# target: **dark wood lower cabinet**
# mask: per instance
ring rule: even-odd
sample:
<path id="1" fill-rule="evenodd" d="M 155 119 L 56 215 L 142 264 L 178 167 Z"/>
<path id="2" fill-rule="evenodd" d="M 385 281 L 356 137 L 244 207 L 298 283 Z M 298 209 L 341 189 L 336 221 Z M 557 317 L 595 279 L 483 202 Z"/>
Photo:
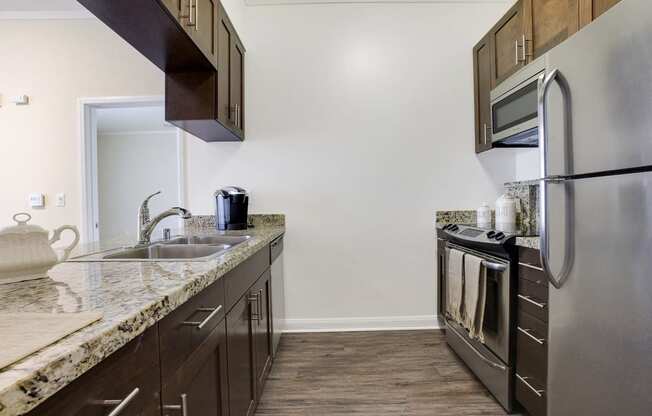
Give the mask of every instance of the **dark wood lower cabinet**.
<path id="1" fill-rule="evenodd" d="M 255 409 L 256 393 L 253 331 L 252 308 L 256 300 L 247 293 L 235 305 L 227 315 L 228 360 L 229 364 L 228 372 L 229 380 L 229 402 L 230 416 L 246 416 L 253 415 Z"/>
<path id="2" fill-rule="evenodd" d="M 247 260 L 180 306 L 156 324 L 29 413 L 32 416 L 106 416 L 121 403 L 127 404 L 118 415 L 125 416 L 253 416 L 272 364 L 272 317 L 270 247 L 266 246 Z"/>
<path id="3" fill-rule="evenodd" d="M 516 344 L 516 366 L 515 397 L 531 416 L 547 416 L 546 394 L 548 351 L 548 284 L 541 267 L 538 250 L 521 247 L 519 251 L 518 281 L 519 293 Z"/>
<path id="4" fill-rule="evenodd" d="M 272 337 L 271 300 L 271 273 L 269 268 L 252 288 L 252 295 L 255 296 L 258 302 L 257 309 L 257 318 L 253 323 L 254 342 L 256 373 L 256 395 L 259 399 L 263 390 L 264 383 L 271 368 L 272 360 Z"/>
<path id="5" fill-rule="evenodd" d="M 162 408 L 164 416 L 185 416 L 190 415 L 223 416 L 228 415 L 228 377 L 226 328 L 224 320 L 218 326 L 214 328 L 205 340 L 178 369 L 174 375 L 167 379 L 163 380 L 162 393 Z"/>
<path id="6" fill-rule="evenodd" d="M 32 416 L 106 416 L 122 402 L 128 403 L 119 416 L 160 416 L 160 381 L 157 325 L 150 328 L 69 385 L 29 413 Z"/>

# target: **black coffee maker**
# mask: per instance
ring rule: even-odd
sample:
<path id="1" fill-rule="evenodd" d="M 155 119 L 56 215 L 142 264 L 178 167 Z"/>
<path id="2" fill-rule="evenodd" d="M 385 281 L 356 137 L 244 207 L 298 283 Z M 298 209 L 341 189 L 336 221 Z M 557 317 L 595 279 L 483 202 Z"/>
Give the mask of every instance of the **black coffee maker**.
<path id="1" fill-rule="evenodd" d="M 247 229 L 248 207 L 249 196 L 246 190 L 235 186 L 228 186 L 215 192 L 216 204 L 216 224 L 218 230 L 240 230 Z"/>

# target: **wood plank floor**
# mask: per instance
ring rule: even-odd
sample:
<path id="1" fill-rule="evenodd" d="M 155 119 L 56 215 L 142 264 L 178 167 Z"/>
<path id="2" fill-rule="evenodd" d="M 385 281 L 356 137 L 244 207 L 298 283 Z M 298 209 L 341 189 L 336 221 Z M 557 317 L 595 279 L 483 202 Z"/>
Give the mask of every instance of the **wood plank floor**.
<path id="1" fill-rule="evenodd" d="M 283 334 L 279 351 L 255 415 L 366 416 L 400 415 L 426 416 L 506 415 L 501 407 L 445 343 L 444 334 L 440 331 L 395 331 L 379 332 Z"/>

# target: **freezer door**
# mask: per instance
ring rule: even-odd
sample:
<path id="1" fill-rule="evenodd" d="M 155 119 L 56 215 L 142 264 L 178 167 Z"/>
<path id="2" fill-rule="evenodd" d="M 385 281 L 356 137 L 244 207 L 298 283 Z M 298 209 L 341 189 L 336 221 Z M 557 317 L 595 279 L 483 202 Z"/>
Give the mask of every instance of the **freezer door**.
<path id="1" fill-rule="evenodd" d="M 548 165 L 550 175 L 578 174 L 652 165 L 652 23 L 652 7 L 649 0 L 627 0 L 619 3 L 595 21 L 549 52 L 546 59 L 547 73 L 557 68 L 568 81 L 571 97 L 571 117 L 572 131 L 570 163 L 564 163 L 565 141 L 563 130 L 563 99 L 559 86 L 553 82 L 548 98 Z"/>
<path id="2" fill-rule="evenodd" d="M 550 416 L 611 416 L 615 415 L 650 416 L 652 412 L 652 172 L 576 180 L 558 184 L 548 184 L 550 218 L 549 229 L 551 250 L 550 259 L 553 271 L 558 272 L 567 248 L 573 248 L 573 262 L 568 278 L 559 290 L 550 286 L 549 301 L 549 370 L 546 394 Z M 569 220 L 565 220 L 566 199 L 570 197 L 574 198 L 574 208 Z M 573 237 L 569 247 L 564 247 L 565 235 L 571 231 Z"/>

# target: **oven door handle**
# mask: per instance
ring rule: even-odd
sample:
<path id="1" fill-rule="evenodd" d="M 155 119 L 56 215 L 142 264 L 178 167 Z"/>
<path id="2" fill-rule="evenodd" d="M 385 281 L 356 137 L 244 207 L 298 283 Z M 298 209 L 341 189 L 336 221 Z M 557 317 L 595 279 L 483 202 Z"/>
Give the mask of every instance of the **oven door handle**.
<path id="1" fill-rule="evenodd" d="M 482 264 L 483 266 L 488 269 L 500 272 L 504 272 L 507 268 L 507 266 L 503 264 L 491 262 L 484 260 L 483 259 Z"/>
<path id="2" fill-rule="evenodd" d="M 475 347 L 471 343 L 466 340 L 464 336 L 457 331 L 451 324 L 449 324 L 448 320 L 444 314 L 444 320 L 448 328 L 449 329 L 455 332 L 460 339 L 483 361 L 487 364 L 502 371 L 506 370 L 505 366 L 497 363 L 487 358 Z"/>

